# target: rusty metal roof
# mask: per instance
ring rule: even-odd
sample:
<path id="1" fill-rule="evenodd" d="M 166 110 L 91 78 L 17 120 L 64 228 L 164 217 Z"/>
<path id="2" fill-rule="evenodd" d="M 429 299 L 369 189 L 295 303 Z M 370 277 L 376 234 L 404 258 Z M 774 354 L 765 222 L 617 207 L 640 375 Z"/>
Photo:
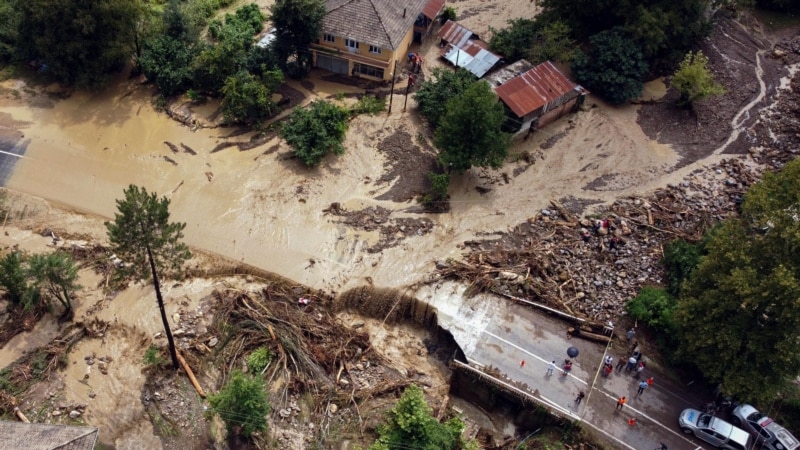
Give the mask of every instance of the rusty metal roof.
<path id="1" fill-rule="evenodd" d="M 480 40 L 478 36 L 473 32 L 455 21 L 449 21 L 439 30 L 438 37 L 449 44 L 440 54 L 453 65 L 464 68 L 480 78 L 488 72 L 501 58 L 497 55 L 488 50 L 488 44 Z"/>
<path id="2" fill-rule="evenodd" d="M 577 95 L 585 95 L 588 91 L 569 80 L 548 60 L 517 76 L 497 87 L 495 91 L 501 99 L 518 117 L 522 117 L 565 95 L 575 91 Z"/>
<path id="3" fill-rule="evenodd" d="M 436 18 L 441 12 L 445 4 L 445 0 L 429 0 L 423 9 L 422 14 L 428 18 L 432 20 Z"/>

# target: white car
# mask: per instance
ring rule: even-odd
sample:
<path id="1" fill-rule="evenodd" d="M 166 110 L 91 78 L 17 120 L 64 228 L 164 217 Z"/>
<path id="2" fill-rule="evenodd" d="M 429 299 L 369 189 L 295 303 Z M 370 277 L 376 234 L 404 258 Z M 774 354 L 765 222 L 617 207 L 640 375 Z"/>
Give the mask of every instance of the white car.
<path id="1" fill-rule="evenodd" d="M 748 404 L 743 404 L 736 407 L 732 412 L 731 420 L 735 425 L 740 426 L 752 434 L 758 444 L 761 444 L 765 450 L 793 450 L 800 449 L 800 442 L 787 430 Z"/>
<path id="2" fill-rule="evenodd" d="M 749 450 L 751 442 L 750 435 L 745 431 L 719 418 L 694 409 L 686 409 L 679 415 L 679 424 L 682 431 L 686 434 L 693 434 L 697 437 L 719 448 L 730 450 Z"/>

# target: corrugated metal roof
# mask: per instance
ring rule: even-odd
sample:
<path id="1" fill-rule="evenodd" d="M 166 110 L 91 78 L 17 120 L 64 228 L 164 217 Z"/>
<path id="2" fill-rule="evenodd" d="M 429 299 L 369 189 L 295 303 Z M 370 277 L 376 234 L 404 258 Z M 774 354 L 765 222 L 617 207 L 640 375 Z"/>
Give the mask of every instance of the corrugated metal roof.
<path id="1" fill-rule="evenodd" d="M 475 33 L 458 23 L 453 21 L 449 21 L 439 30 L 438 37 L 450 44 L 442 53 L 443 57 L 452 64 L 464 68 L 480 78 L 484 75 L 500 60 L 500 56 L 493 53 L 488 50 L 488 44 L 480 40 Z"/>
<path id="2" fill-rule="evenodd" d="M 502 84 L 494 90 L 501 99 L 518 117 L 522 117 L 563 96 L 575 90 L 578 96 L 588 93 L 584 88 L 568 80 L 551 62 L 547 61 Z"/>
<path id="3" fill-rule="evenodd" d="M 428 18 L 432 20 L 436 18 L 442 10 L 445 4 L 445 0 L 429 0 L 423 9 L 422 14 Z"/>

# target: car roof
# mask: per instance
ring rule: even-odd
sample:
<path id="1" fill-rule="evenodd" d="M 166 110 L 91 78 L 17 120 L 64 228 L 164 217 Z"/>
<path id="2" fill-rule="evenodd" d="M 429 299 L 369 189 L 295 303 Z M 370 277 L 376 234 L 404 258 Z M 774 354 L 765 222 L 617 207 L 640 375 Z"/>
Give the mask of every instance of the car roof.
<path id="1" fill-rule="evenodd" d="M 770 422 L 766 427 L 766 429 L 773 433 L 776 437 L 779 442 L 785 447 L 790 450 L 800 447 L 800 442 L 786 429 L 780 425 L 774 422 Z"/>
<path id="2" fill-rule="evenodd" d="M 755 412 L 760 412 L 750 404 L 741 404 L 736 408 L 735 413 L 736 414 L 740 416 L 745 418 L 751 414 Z"/>
<path id="3" fill-rule="evenodd" d="M 727 433 L 722 433 L 728 436 L 729 440 L 739 443 L 745 447 L 748 447 L 749 444 L 750 434 L 744 430 L 740 428 L 731 425 L 723 421 L 717 420 L 726 424 L 730 427 L 730 431 Z"/>

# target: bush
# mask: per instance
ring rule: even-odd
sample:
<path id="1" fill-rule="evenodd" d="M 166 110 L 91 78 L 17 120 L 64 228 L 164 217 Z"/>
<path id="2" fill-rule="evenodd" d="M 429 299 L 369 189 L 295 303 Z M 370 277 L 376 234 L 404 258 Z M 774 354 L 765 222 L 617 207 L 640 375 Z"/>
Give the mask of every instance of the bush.
<path id="1" fill-rule="evenodd" d="M 428 179 L 431 184 L 430 190 L 423 196 L 422 201 L 423 205 L 432 210 L 437 211 L 447 211 L 447 202 L 450 179 L 449 174 L 437 174 L 433 172 L 429 172 L 427 175 Z"/>
<path id="2" fill-rule="evenodd" d="M 253 433 L 266 430 L 267 426 L 266 417 L 270 410 L 270 406 L 267 400 L 264 383 L 256 378 L 248 376 L 238 371 L 234 371 L 229 381 L 218 393 L 209 396 L 209 402 L 211 406 L 206 414 L 218 414 L 225 423 L 229 435 L 240 434 L 245 437 L 250 437 Z"/>
<path id="3" fill-rule="evenodd" d="M 7 296 L 13 304 L 21 305 L 25 303 L 29 288 L 25 267 L 23 266 L 24 260 L 23 256 L 17 252 L 12 252 L 5 255 L 0 261 L 0 287 L 6 290 Z"/>
<path id="4" fill-rule="evenodd" d="M 440 22 L 443 24 L 450 20 L 456 21 L 457 17 L 456 11 L 453 7 L 449 6 L 446 6 L 443 11 L 440 17 Z"/>
<path id="5" fill-rule="evenodd" d="M 351 109 L 352 115 L 365 114 L 374 115 L 383 111 L 386 110 L 386 105 L 387 101 L 385 97 L 378 97 L 366 95 L 360 98 L 356 104 Z"/>
<path id="6" fill-rule="evenodd" d="M 272 360 L 273 356 L 269 349 L 263 347 L 259 347 L 248 356 L 247 363 L 248 371 L 252 374 L 257 374 L 262 372 Z"/>
<path id="7" fill-rule="evenodd" d="M 345 150 L 342 144 L 348 127 L 349 111 L 326 101 L 317 100 L 311 103 L 308 107 L 295 109 L 289 117 L 289 121 L 280 129 L 280 135 L 294 150 L 294 154 L 308 166 L 316 166 L 330 152 L 340 156 Z"/>
<path id="8" fill-rule="evenodd" d="M 657 342 L 667 350 L 676 349 L 676 326 L 674 316 L 678 301 L 664 289 L 651 287 L 643 287 L 637 296 L 627 302 L 626 307 L 628 314 L 633 318 L 647 325 L 656 335 Z"/>

